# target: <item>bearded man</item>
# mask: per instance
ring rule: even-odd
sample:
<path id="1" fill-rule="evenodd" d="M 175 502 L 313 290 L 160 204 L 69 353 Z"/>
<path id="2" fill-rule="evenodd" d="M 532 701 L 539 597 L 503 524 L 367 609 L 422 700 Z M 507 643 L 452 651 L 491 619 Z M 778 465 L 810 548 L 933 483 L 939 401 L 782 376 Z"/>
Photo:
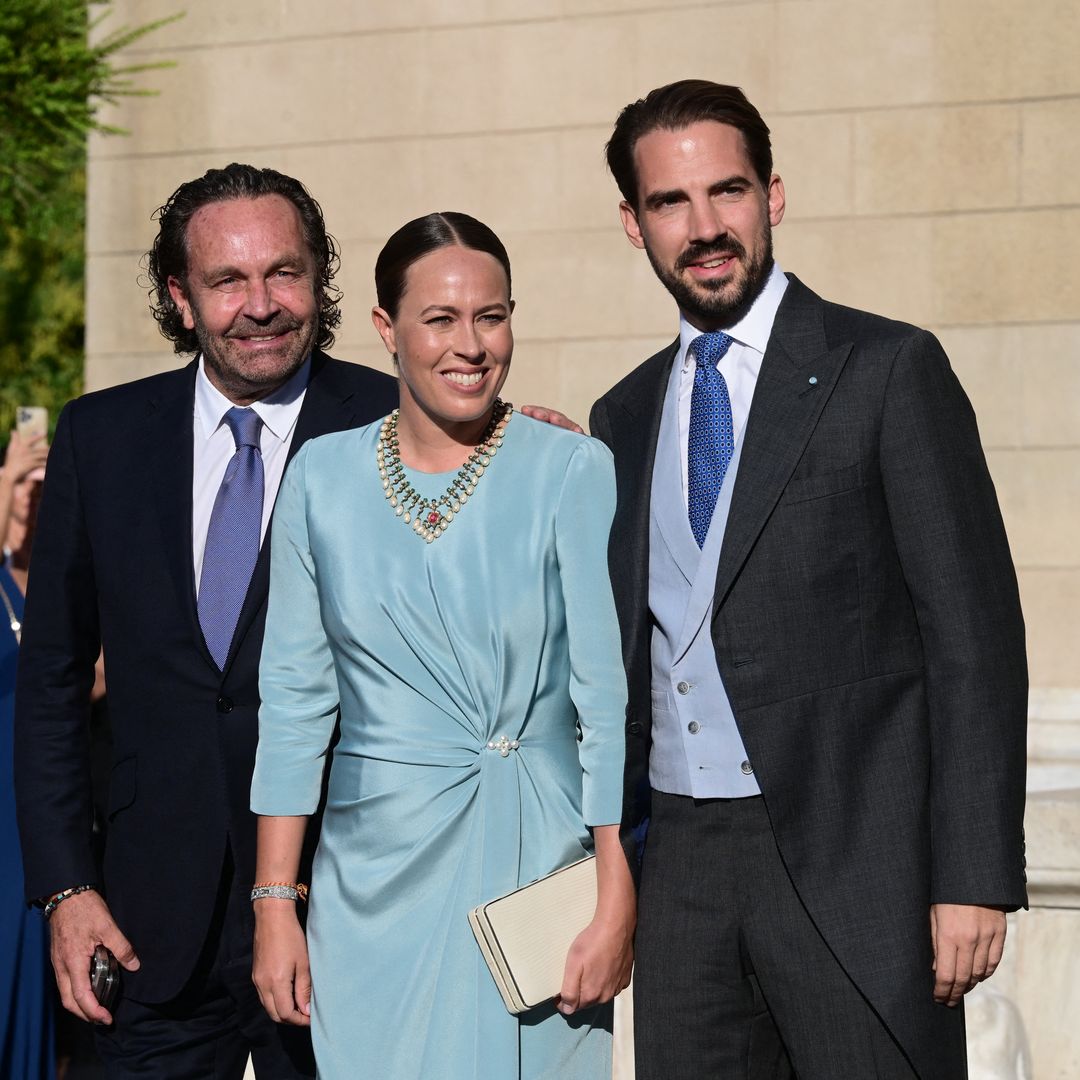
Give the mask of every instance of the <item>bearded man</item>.
<path id="1" fill-rule="evenodd" d="M 938 342 L 926 331 L 824 301 L 773 261 L 771 232 L 784 218 L 785 187 L 773 170 L 769 129 L 739 88 L 690 79 L 654 90 L 622 111 L 607 149 L 627 238 L 646 255 L 680 310 L 679 337 L 595 403 L 590 425 L 614 452 L 620 496 L 611 541 L 611 568 L 628 672 L 626 837 L 644 842 L 635 977 L 637 1080 L 758 1080 L 796 1076 L 803 1080 L 959 1080 L 966 1075 L 962 995 L 993 972 L 1002 954 L 1006 912 L 1026 904 L 1022 828 L 1025 776 L 1026 672 L 1023 625 L 1011 557 L 971 408 Z"/>

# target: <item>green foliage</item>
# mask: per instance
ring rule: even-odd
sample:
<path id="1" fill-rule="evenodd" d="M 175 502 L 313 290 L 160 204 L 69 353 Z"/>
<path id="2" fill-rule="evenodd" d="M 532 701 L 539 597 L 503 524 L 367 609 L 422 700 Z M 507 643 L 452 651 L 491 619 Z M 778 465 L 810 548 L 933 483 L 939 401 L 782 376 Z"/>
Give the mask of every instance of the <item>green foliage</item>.
<path id="1" fill-rule="evenodd" d="M 81 160 L 76 160 L 65 182 L 52 185 L 48 223 L 43 219 L 34 230 L 5 229 L 4 243 L 0 251 L 0 443 L 14 424 L 15 407 L 24 404 L 48 406 L 52 423 L 64 403 L 82 390 L 84 361 L 83 244 L 85 176 Z"/>
<path id="2" fill-rule="evenodd" d="M 97 121 L 97 107 L 126 95 L 153 93 L 132 84 L 134 74 L 167 64 L 113 65 L 116 53 L 179 15 L 131 29 L 124 27 L 99 37 L 92 33 L 108 13 L 108 4 L 92 5 L 101 13 L 91 23 L 86 0 L 0 0 L 0 442 L 13 425 L 14 406 L 24 404 L 47 405 L 53 422 L 61 404 L 82 391 L 84 321 L 83 298 L 85 201 L 85 142 L 89 131 L 121 132 Z"/>
<path id="3" fill-rule="evenodd" d="M 92 130 L 120 133 L 96 120 L 96 110 L 102 102 L 114 103 L 124 95 L 145 95 L 153 91 L 135 88 L 131 75 L 167 64 L 163 63 L 113 67 L 113 54 L 179 16 L 163 19 L 133 29 L 122 27 L 90 45 L 87 34 L 107 16 L 109 4 L 94 5 L 104 10 L 90 26 L 86 0 L 4 0 L 0 10 L 0 224 L 22 226 L 41 209 L 41 200 L 49 195 L 54 184 L 63 183 L 74 152 L 83 153 L 86 135 Z"/>

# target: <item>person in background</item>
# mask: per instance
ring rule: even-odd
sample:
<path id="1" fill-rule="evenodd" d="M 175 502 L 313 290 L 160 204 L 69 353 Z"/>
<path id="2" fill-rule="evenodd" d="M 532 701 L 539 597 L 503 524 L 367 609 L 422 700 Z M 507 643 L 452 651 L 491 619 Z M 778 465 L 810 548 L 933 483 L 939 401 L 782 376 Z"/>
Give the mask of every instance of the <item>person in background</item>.
<path id="1" fill-rule="evenodd" d="M 4 539 L 4 559 L 0 569 L 0 801 L 0 1077 L 22 1080 L 51 1080 L 55 1075 L 54 1051 L 55 997 L 48 962 L 48 930 L 39 913 L 27 907 L 24 896 L 22 863 L 16 819 L 13 777 L 13 728 L 15 679 L 28 568 L 43 470 L 48 450 L 44 436 L 26 440 L 13 430 L 0 475 L 0 534 Z"/>
<path id="2" fill-rule="evenodd" d="M 444 213 L 413 220 L 390 237 L 377 262 L 374 322 L 399 371 L 400 409 L 367 428 L 313 440 L 290 465 L 275 512 L 269 610 L 260 682 L 263 701 L 251 807 L 260 814 L 254 979 L 273 1018 L 310 1026 L 321 1080 L 518 1080 L 601 1080 L 611 1073 L 611 1000 L 630 978 L 635 902 L 632 880 L 620 846 L 625 685 L 605 556 L 615 493 L 610 454 L 598 442 L 521 416 L 499 398 L 513 352 L 510 264 L 504 246 L 487 226 L 464 214 Z M 594 918 L 569 949 L 560 999 L 516 1017 L 507 1012 L 466 921 L 469 909 L 585 856 L 595 848 L 598 895 Z M 318 804 L 325 759 L 332 753 L 328 794 L 311 888 L 307 943 L 297 913 L 298 874 L 308 818 Z"/>

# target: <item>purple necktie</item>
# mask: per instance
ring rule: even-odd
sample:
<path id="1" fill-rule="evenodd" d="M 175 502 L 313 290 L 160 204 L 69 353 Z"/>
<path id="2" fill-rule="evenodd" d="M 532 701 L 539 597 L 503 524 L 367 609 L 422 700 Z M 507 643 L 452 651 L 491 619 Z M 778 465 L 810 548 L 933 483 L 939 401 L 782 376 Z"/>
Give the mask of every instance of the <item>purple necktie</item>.
<path id="1" fill-rule="evenodd" d="M 236 452 L 229 462 L 215 500 L 208 528 L 198 598 L 198 615 L 208 649 L 219 668 L 224 669 L 241 610 L 259 554 L 264 494 L 264 471 L 259 439 L 262 420 L 251 408 L 232 407 L 224 416 L 236 443 Z"/>
<path id="2" fill-rule="evenodd" d="M 726 381 L 716 366 L 733 342 L 724 332 L 713 332 L 696 337 L 689 347 L 696 360 L 688 438 L 688 512 L 691 528 L 699 547 L 703 547 L 717 500 L 734 448 L 732 413 Z"/>

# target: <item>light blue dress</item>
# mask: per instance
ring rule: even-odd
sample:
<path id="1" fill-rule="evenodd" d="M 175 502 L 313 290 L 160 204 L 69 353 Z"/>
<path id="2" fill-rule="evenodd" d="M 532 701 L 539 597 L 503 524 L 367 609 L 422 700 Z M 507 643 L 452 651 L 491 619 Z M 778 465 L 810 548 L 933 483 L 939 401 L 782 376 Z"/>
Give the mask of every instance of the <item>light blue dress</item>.
<path id="1" fill-rule="evenodd" d="M 389 509 L 376 468 L 377 425 L 318 438 L 301 448 L 284 479 L 274 516 L 270 597 L 261 673 L 260 734 L 251 809 L 265 815 L 306 815 L 315 810 L 339 707 L 341 739 L 334 745 L 325 815 L 314 867 L 307 932 L 313 980 L 312 1036 L 322 1080 L 596 1080 L 611 1076 L 610 1005 L 567 1019 L 547 1005 L 517 1018 L 507 1013 L 468 926 L 467 910 L 591 852 L 589 825 L 615 824 L 621 818 L 626 688 L 607 564 L 607 541 L 616 498 L 611 456 L 600 443 L 516 415 L 474 494 L 442 536 L 429 545 Z M 424 496 L 444 490 L 453 474 L 409 475 Z M 503 738 L 520 744 L 504 754 L 487 746 Z"/>

